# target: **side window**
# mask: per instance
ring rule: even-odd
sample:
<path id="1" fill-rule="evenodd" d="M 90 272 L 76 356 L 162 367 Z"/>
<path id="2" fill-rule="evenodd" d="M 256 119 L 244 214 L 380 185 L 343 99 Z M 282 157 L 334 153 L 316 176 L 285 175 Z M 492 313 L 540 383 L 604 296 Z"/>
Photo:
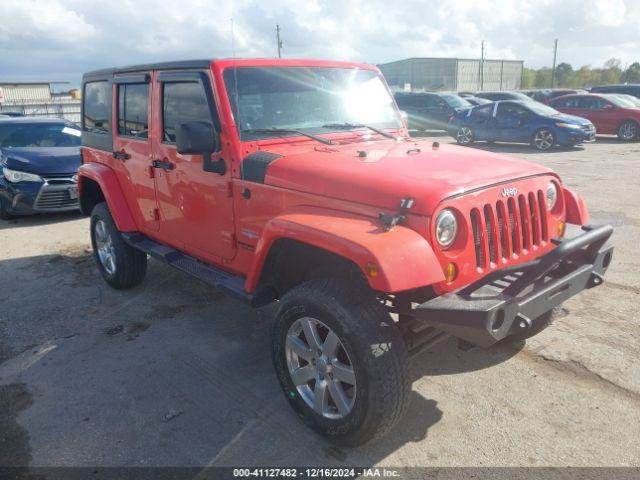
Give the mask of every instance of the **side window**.
<path id="1" fill-rule="evenodd" d="M 488 104 L 481 106 L 477 107 L 472 110 L 472 114 L 474 117 L 481 118 L 489 118 L 491 117 L 494 106 L 493 104 Z"/>
<path id="2" fill-rule="evenodd" d="M 591 97 L 582 97 L 579 102 L 579 108 L 587 109 L 592 110 L 596 110 L 597 108 L 597 102 L 595 98 Z"/>
<path id="3" fill-rule="evenodd" d="M 211 124 L 215 127 L 215 123 L 212 118 L 206 94 L 202 84 L 198 82 L 165 82 L 163 85 L 163 142 L 174 143 L 176 140 L 175 133 L 177 125 L 187 122 L 203 122 Z"/>
<path id="4" fill-rule="evenodd" d="M 120 84 L 118 88 L 118 134 L 122 136 L 132 137 L 146 139 L 148 136 L 148 112 L 149 90 L 149 84 Z"/>
<path id="5" fill-rule="evenodd" d="M 105 81 L 87 82 L 84 87 L 83 102 L 83 130 L 93 133 L 110 133 L 110 117 L 112 96 L 109 82 Z"/>
<path id="6" fill-rule="evenodd" d="M 556 102 L 555 106 L 559 108 L 579 108 L 580 97 L 572 97 L 570 98 L 562 99 Z"/>

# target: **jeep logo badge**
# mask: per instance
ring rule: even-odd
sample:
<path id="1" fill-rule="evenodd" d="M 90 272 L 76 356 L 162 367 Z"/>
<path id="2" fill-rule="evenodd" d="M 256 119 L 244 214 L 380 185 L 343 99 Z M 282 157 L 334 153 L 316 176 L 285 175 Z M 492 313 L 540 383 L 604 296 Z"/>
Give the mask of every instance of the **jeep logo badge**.
<path id="1" fill-rule="evenodd" d="M 512 188 L 508 188 L 504 187 L 502 191 L 502 196 L 505 197 L 512 197 L 516 195 L 517 193 L 517 188 L 513 187 Z"/>

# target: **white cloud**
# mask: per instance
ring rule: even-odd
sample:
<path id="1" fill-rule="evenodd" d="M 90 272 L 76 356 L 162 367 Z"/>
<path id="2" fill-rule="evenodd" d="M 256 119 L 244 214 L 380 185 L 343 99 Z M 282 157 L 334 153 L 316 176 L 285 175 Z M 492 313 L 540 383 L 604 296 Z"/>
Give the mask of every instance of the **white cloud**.
<path id="1" fill-rule="evenodd" d="M 285 56 L 331 58 L 379 63 L 414 56 L 479 57 L 481 40 L 486 40 L 486 55 L 491 58 L 524 59 L 527 65 L 537 67 L 551 64 L 553 39 L 560 38 L 559 59 L 578 67 L 585 64 L 600 65 L 613 55 L 626 63 L 640 60 L 640 3 L 636 0 L 445 0 L 438 2 L 407 0 L 400 2 L 377 0 L 183 0 L 176 2 L 144 0 L 0 0 L 0 78 L 41 78 L 78 80 L 82 71 L 105 66 L 173 59 L 232 56 L 230 18 L 234 19 L 235 55 L 270 57 L 275 56 L 275 24 L 281 24 Z"/>

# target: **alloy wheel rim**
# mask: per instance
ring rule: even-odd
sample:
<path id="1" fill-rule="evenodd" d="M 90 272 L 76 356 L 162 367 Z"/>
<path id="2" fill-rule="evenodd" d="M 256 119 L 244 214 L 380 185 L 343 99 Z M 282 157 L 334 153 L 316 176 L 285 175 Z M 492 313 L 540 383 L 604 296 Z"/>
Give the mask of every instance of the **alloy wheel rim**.
<path id="1" fill-rule="evenodd" d="M 636 131 L 635 126 L 631 124 L 627 123 L 621 127 L 621 136 L 626 140 L 632 139 L 635 137 Z"/>
<path id="2" fill-rule="evenodd" d="M 537 132 L 535 137 L 534 142 L 537 148 L 541 150 L 547 150 L 553 146 L 553 135 L 550 131 L 546 130 L 542 130 Z"/>
<path id="3" fill-rule="evenodd" d="M 102 220 L 97 220 L 95 227 L 95 237 L 97 253 L 101 264 L 109 275 L 113 275 L 116 271 L 115 258 L 115 253 L 112 238 L 107 229 L 105 222 Z"/>
<path id="4" fill-rule="evenodd" d="M 471 131 L 468 127 L 464 127 L 458 130 L 457 138 L 460 143 L 465 144 L 470 142 L 472 136 Z"/>
<path id="5" fill-rule="evenodd" d="M 299 395 L 317 414 L 330 419 L 342 419 L 350 413 L 355 403 L 357 389 L 354 368 L 347 352 L 339 338 L 326 324 L 314 318 L 305 317 L 297 320 L 290 326 L 286 335 L 285 354 L 290 377 Z"/>

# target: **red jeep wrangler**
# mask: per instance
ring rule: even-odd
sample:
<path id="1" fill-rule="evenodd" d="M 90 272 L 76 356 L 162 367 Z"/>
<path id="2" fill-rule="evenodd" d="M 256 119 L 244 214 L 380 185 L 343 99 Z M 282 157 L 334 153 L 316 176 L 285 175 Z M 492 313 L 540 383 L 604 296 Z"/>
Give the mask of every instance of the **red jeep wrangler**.
<path id="1" fill-rule="evenodd" d="M 132 288 L 144 279 L 148 254 L 256 307 L 280 301 L 272 339 L 274 365 L 285 395 L 295 410 L 312 428 L 345 444 L 357 444 L 388 431 L 406 409 L 411 385 L 407 362 L 411 354 L 450 335 L 476 345 L 488 346 L 505 338 L 527 338 L 549 325 L 554 307 L 583 290 L 600 284 L 612 257 L 611 226 L 587 226 L 588 213 L 580 196 L 563 186 L 557 175 L 545 167 L 482 151 L 411 139 L 386 83 L 376 67 L 352 63 L 266 59 L 186 61 L 92 71 L 83 76 L 82 166 L 79 171 L 80 204 L 84 213 L 91 216 L 91 238 L 98 267 L 107 283 L 118 289 Z M 571 238 L 564 233 L 567 222 L 580 226 Z"/>

